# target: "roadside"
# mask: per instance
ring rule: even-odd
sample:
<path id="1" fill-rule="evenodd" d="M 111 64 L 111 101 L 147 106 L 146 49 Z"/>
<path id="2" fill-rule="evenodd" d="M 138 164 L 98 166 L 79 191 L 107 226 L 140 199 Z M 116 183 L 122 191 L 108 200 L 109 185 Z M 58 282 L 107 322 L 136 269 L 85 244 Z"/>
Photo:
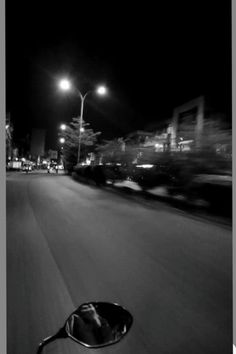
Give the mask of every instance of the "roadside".
<path id="1" fill-rule="evenodd" d="M 157 187 L 147 190 L 143 190 L 136 182 L 126 179 L 128 180 L 112 182 L 108 180 L 105 184 L 98 185 L 99 187 L 119 194 L 132 199 L 139 203 L 142 202 L 148 207 L 152 208 L 160 208 L 160 202 L 162 202 L 164 207 L 164 205 L 172 206 L 176 210 L 181 213 L 186 212 L 193 218 L 202 218 L 209 221 L 218 223 L 225 226 L 232 227 L 232 217 L 227 215 L 221 215 L 210 208 L 209 204 L 206 201 L 199 199 L 188 200 L 184 195 L 178 194 L 169 194 L 167 189 L 165 186 Z M 97 184 L 91 179 L 87 179 L 77 175 L 76 173 L 72 173 L 72 178 L 77 181 L 81 183 L 89 184 L 95 186 Z"/>
<path id="2" fill-rule="evenodd" d="M 221 213 L 222 207 L 220 211 L 215 207 L 213 208 L 206 200 L 202 199 L 198 196 L 189 200 L 184 194 L 178 193 L 169 194 L 168 186 L 160 186 L 144 190 L 139 184 L 130 179 L 122 180 L 106 180 L 106 183 L 102 183 L 98 186 L 93 179 L 80 176 L 73 172 L 71 177 L 81 183 L 97 186 L 111 192 L 121 194 L 124 198 L 128 198 L 138 203 L 143 203 L 147 207 L 152 209 L 156 208 L 160 209 L 160 203 L 162 203 L 162 208 L 170 206 L 175 209 L 175 212 L 183 213 L 188 213 L 189 216 L 193 218 L 202 218 L 206 220 L 230 227 L 232 227 L 232 216 L 228 213 Z M 65 171 L 60 170 L 58 174 L 55 171 L 49 174 L 48 174 L 46 170 L 35 170 L 28 173 L 31 175 L 44 174 L 48 176 L 52 176 L 65 175 Z M 6 171 L 6 178 L 11 178 L 11 176 L 18 174 L 22 175 L 27 173 L 20 171 Z M 218 203 L 221 203 L 221 198 L 219 198 Z"/>

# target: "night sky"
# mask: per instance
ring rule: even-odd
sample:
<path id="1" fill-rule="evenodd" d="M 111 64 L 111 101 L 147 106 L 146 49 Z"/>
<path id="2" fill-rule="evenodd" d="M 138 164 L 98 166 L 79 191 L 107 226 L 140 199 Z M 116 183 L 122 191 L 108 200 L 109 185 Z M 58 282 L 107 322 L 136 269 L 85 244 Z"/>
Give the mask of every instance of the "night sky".
<path id="1" fill-rule="evenodd" d="M 83 93 L 101 83 L 107 86 L 109 93 L 106 97 L 88 96 L 85 103 L 84 120 L 90 123 L 93 129 L 102 132 L 103 139 L 121 136 L 137 129 L 145 129 L 151 123 L 160 123 L 171 117 L 174 108 L 200 95 L 205 95 L 213 109 L 224 114 L 227 120 L 231 121 L 231 2 L 227 0 L 219 2 L 209 0 L 201 1 L 169 1 L 132 3 L 113 1 L 108 2 L 74 1 L 55 2 L 51 1 L 44 1 L 19 2 L 8 0 L 6 4 L 6 47 L 7 111 L 11 113 L 11 118 L 14 125 L 14 135 L 16 139 L 23 138 L 34 128 L 47 129 L 47 148 L 55 147 L 59 123 L 67 123 L 80 112 L 80 99 L 74 95 L 60 92 L 57 87 L 57 80 L 64 76 L 71 78 L 75 84 Z"/>

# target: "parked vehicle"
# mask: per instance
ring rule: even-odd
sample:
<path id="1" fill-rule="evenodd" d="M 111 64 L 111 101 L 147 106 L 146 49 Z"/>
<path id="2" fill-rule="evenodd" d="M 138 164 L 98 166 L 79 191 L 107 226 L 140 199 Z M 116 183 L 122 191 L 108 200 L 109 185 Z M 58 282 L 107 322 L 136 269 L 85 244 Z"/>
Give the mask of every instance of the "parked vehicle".
<path id="1" fill-rule="evenodd" d="M 134 166 L 134 167 L 131 174 L 131 179 L 135 182 L 139 184 L 143 189 L 147 189 L 163 185 L 168 185 L 168 186 L 173 184 L 175 180 L 175 174 L 171 170 L 170 166 L 166 165 L 159 164 L 157 165 L 138 165 Z M 149 166 L 147 167 L 144 166 Z"/>

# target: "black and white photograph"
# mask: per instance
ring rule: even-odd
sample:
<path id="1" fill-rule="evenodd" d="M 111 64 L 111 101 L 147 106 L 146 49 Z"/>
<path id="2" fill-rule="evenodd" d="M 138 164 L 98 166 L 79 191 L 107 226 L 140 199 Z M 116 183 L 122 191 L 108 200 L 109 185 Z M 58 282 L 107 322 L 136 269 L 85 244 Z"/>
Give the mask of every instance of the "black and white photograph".
<path id="1" fill-rule="evenodd" d="M 7 354 L 195 354 L 233 354 L 233 309 L 232 104 L 232 4 L 230 0 L 216 2 L 208 0 L 188 1 L 137 2 L 45 1 L 8 1 L 5 5 L 6 95 L 4 125 L 5 149 L 2 169 L 6 171 L 6 280 Z"/>

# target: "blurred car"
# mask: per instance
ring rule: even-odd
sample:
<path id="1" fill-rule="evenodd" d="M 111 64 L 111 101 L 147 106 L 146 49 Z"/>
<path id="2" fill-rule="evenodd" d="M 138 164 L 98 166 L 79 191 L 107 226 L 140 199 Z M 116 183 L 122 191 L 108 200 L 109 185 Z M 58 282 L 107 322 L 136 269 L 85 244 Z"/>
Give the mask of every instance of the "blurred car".
<path id="1" fill-rule="evenodd" d="M 27 172 L 32 171 L 32 165 L 29 163 L 24 163 L 22 166 L 22 171 L 23 171 Z"/>
<path id="2" fill-rule="evenodd" d="M 60 165 L 54 162 L 51 162 L 51 163 L 47 165 L 47 172 L 50 173 L 54 172 L 58 173 L 58 170 L 61 169 L 61 170 L 64 169 L 63 165 Z"/>
<path id="3" fill-rule="evenodd" d="M 153 165 L 147 165 L 143 164 L 145 165 L 138 165 L 134 166 L 134 167 L 131 174 L 131 179 L 137 183 L 143 188 L 146 189 L 164 185 L 169 185 L 169 186 L 173 184 L 175 180 L 175 176 L 168 165 L 159 164 Z"/>

